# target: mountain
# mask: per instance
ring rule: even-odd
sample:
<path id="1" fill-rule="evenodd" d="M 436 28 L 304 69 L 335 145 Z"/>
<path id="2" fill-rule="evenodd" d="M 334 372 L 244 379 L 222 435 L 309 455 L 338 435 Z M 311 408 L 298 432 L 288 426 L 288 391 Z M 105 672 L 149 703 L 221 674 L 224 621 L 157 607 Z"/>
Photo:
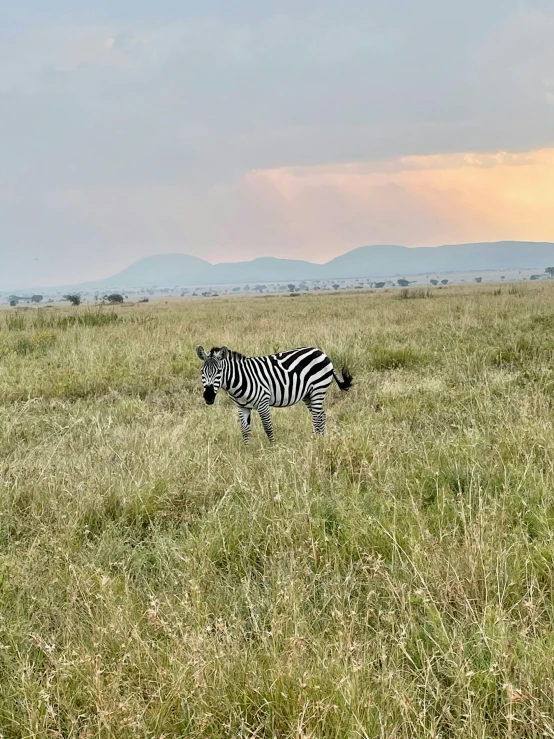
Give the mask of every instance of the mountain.
<path id="1" fill-rule="evenodd" d="M 315 264 L 307 261 L 284 259 L 269 257 L 260 257 L 247 262 L 223 263 L 213 265 L 210 274 L 210 279 L 213 284 L 279 282 L 318 279 L 324 276 L 322 269 L 324 265 Z"/>
<path id="2" fill-rule="evenodd" d="M 184 254 L 165 254 L 152 256 L 141 259 L 115 275 L 106 279 L 74 286 L 78 288 L 127 288 L 158 285 L 163 286 L 202 284 L 204 280 L 209 279 L 208 275 L 215 266 L 199 258 Z"/>
<path id="3" fill-rule="evenodd" d="M 504 241 L 493 243 L 480 243 L 409 248 L 393 245 L 360 247 L 334 259 L 324 265 L 326 277 L 331 278 L 386 276 L 409 274 L 420 274 L 484 270 L 541 269 L 554 263 L 554 243 L 549 243 Z"/>
<path id="4" fill-rule="evenodd" d="M 554 243 L 504 241 L 493 243 L 479 243 L 410 248 L 394 245 L 362 246 L 322 264 L 315 264 L 308 261 L 263 257 L 248 261 L 213 264 L 199 258 L 184 254 L 167 254 L 143 258 L 117 274 L 107 279 L 58 289 L 126 289 L 140 287 L 157 287 L 280 282 L 295 282 L 303 280 L 401 276 L 421 274 L 486 270 L 533 269 L 542 272 L 546 266 L 554 266 Z"/>

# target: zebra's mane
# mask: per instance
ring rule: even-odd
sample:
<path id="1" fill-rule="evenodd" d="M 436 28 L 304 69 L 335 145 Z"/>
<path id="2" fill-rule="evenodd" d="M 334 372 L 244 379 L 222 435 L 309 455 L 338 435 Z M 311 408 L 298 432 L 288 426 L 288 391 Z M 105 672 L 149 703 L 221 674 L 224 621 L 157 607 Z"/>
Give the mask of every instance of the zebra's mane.
<path id="1" fill-rule="evenodd" d="M 229 357 L 230 358 L 234 360 L 241 360 L 246 358 L 244 355 L 238 352 L 228 349 Z M 221 347 L 212 347 L 210 351 L 210 356 L 214 357 L 214 354 L 220 351 Z"/>

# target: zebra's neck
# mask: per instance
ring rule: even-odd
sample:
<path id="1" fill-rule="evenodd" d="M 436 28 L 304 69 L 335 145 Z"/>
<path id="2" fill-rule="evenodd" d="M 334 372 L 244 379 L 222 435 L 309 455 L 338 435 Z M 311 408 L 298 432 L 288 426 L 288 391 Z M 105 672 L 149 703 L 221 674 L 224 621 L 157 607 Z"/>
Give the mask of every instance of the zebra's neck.
<path id="1" fill-rule="evenodd" d="M 237 370 L 240 370 L 240 364 L 247 358 L 242 355 L 235 352 L 229 351 L 228 358 L 222 362 L 222 376 L 221 387 L 228 392 L 237 376 Z"/>

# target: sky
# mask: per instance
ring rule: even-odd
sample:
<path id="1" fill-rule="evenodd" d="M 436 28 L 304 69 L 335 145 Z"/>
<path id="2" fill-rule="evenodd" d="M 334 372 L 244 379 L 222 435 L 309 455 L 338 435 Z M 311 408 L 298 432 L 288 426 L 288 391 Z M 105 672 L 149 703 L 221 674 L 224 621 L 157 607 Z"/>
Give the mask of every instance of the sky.
<path id="1" fill-rule="evenodd" d="M 143 256 L 182 251 L 217 263 L 266 256 L 296 257 L 323 262 L 360 245 L 389 243 L 417 246 L 506 239 L 554 240 L 554 0 L 278 0 L 156 0 L 22 0 L 14 4 L 0 0 L 0 288 L 67 284 L 109 276 Z"/>

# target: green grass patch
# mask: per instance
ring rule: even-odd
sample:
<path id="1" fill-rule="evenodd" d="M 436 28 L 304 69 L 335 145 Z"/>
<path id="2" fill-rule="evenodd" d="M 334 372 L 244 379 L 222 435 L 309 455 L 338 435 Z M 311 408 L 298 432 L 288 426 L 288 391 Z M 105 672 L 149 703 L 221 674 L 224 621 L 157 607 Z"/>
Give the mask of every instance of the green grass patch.
<path id="1" fill-rule="evenodd" d="M 400 347 L 394 348 L 382 347 L 378 347 L 373 350 L 370 360 L 370 366 L 376 370 L 387 370 L 404 368 L 409 369 L 425 364 L 428 360 L 426 353 L 412 347 Z"/>

